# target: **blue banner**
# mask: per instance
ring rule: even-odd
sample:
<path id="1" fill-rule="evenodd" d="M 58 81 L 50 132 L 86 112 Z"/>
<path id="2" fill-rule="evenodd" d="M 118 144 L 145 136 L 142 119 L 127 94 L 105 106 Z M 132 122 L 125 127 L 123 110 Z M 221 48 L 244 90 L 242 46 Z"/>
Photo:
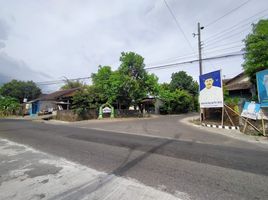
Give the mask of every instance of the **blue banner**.
<path id="1" fill-rule="evenodd" d="M 199 99 L 200 107 L 203 108 L 223 107 L 223 91 L 222 87 L 221 70 L 216 71 L 212 72 L 199 76 Z"/>
<path id="2" fill-rule="evenodd" d="M 241 112 L 241 116 L 252 119 L 256 120 L 256 119 L 260 118 L 260 104 L 253 103 L 249 102 L 245 102 L 242 113 Z"/>
<path id="3" fill-rule="evenodd" d="M 259 101 L 261 105 L 261 107 L 268 107 L 268 69 L 256 73 L 257 85 L 258 95 Z"/>

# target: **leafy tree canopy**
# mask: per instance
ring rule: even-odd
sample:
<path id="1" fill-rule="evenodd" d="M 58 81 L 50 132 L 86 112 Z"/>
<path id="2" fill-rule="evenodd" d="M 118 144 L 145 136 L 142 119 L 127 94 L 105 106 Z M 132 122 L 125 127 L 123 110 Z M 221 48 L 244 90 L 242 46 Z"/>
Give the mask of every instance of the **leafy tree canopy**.
<path id="1" fill-rule="evenodd" d="M 85 110 L 89 109 L 98 108 L 101 104 L 105 102 L 103 99 L 103 97 L 97 87 L 93 86 L 86 86 L 81 90 L 76 92 L 72 100 L 73 100 L 72 107 L 74 109 L 78 109 Z"/>
<path id="2" fill-rule="evenodd" d="M 112 84 L 111 77 L 112 76 L 114 72 L 112 70 L 110 66 L 99 66 L 98 72 L 91 75 L 93 84 L 96 87 L 103 97 L 104 100 L 105 98 L 107 102 L 108 101 L 111 95 Z"/>
<path id="3" fill-rule="evenodd" d="M 150 74 L 146 72 L 144 63 L 144 59 L 139 55 L 133 52 L 123 52 L 120 58 L 121 64 L 118 70 L 112 71 L 111 66 L 99 66 L 98 72 L 92 74 L 92 78 L 93 84 L 98 90 L 103 97 L 103 99 L 112 104 L 114 103 L 123 105 L 128 106 L 132 104 L 137 105 L 141 99 L 149 95 L 156 95 L 158 92 L 158 78 L 154 74 Z"/>
<path id="4" fill-rule="evenodd" d="M 17 112 L 20 107 L 19 101 L 17 99 L 10 97 L 0 97 L 0 117 L 3 116 L 5 116 L 15 114 L 15 112 Z"/>
<path id="5" fill-rule="evenodd" d="M 245 72 L 250 78 L 253 83 L 255 83 L 256 79 L 256 72 L 263 70 L 268 68 L 268 19 L 264 20 L 260 20 L 257 24 L 253 24 L 252 33 L 247 36 L 244 41 L 245 43 L 245 52 L 246 52 L 244 57 L 245 59 L 243 66 Z"/>
<path id="6" fill-rule="evenodd" d="M 24 98 L 26 98 L 29 100 L 27 101 L 37 98 L 41 93 L 41 89 L 38 87 L 36 85 L 33 81 L 28 81 L 26 82 L 24 81 L 13 80 L 9 82 L 4 84 L 0 89 L 0 94 L 5 97 L 12 97 L 16 99 L 21 103 L 22 103 Z"/>
<path id="7" fill-rule="evenodd" d="M 186 73 L 187 72 L 181 71 L 179 72 L 173 73 L 171 77 L 170 87 L 171 91 L 174 91 L 178 89 L 182 90 L 186 90 L 187 91 L 191 94 L 193 95 L 197 95 L 198 93 L 198 84 L 197 82 L 193 80 L 193 78 Z"/>
<path id="8" fill-rule="evenodd" d="M 138 80 L 143 80 L 146 73 L 145 68 L 144 70 L 145 65 L 144 62 L 144 58 L 138 54 L 137 54 L 133 52 L 126 52 L 128 53 L 122 52 L 121 55 L 120 60 L 121 64 L 119 68 L 120 73 L 127 75 L 133 79 Z"/>
<path id="9" fill-rule="evenodd" d="M 168 114 L 175 113 L 182 113 L 187 112 L 193 109 L 193 97 L 187 91 L 183 90 L 177 89 L 174 91 L 172 91 L 164 87 L 161 87 L 159 95 L 160 95 L 160 97 L 164 102 L 164 106 L 162 107 L 162 111 L 165 113 L 170 113 Z"/>
<path id="10" fill-rule="evenodd" d="M 140 100 L 148 95 L 156 95 L 158 92 L 158 79 L 155 75 L 147 73 L 145 69 L 144 58 L 138 54 L 137 54 L 133 52 L 126 52 L 128 53 L 122 52 L 120 58 L 121 64 L 118 71 L 121 76 L 124 80 L 123 92 L 126 98 L 127 99 L 131 99 L 133 104 L 137 106 L 140 101 Z"/>

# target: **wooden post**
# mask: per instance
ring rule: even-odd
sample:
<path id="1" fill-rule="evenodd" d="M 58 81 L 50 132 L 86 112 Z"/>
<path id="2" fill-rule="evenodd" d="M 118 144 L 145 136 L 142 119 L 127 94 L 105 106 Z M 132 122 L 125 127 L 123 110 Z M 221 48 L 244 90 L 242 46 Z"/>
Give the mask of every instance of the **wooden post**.
<path id="1" fill-rule="evenodd" d="M 246 121 L 246 123 L 247 123 L 251 126 L 256 130 L 261 133 L 263 133 L 259 130 L 261 129 L 259 129 L 251 123 L 247 120 L 249 119 L 243 118 L 245 117 L 240 116 L 240 114 L 236 112 L 236 111 L 229 107 L 230 106 L 225 105 L 225 106 L 237 115 L 242 119 Z"/>
<path id="2" fill-rule="evenodd" d="M 248 121 L 248 117 L 245 122 L 244 128 L 243 129 L 243 133 L 245 133 L 247 127 Z"/>
<path id="3" fill-rule="evenodd" d="M 224 122 L 224 105 L 222 108 L 222 115 L 221 126 L 223 126 Z"/>
<path id="4" fill-rule="evenodd" d="M 236 126 L 235 125 L 232 120 L 227 110 L 225 108 L 225 112 L 229 119 L 232 125 L 232 126 Z"/>
<path id="5" fill-rule="evenodd" d="M 265 125 L 263 117 L 263 112 L 261 110 L 261 119 L 262 123 L 263 135 L 264 137 L 266 135 L 265 130 Z"/>

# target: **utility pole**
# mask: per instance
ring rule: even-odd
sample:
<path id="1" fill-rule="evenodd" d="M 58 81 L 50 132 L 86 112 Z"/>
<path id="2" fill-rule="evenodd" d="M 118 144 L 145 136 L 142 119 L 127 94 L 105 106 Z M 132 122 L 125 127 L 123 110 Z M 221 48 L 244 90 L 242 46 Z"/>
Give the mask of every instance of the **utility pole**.
<path id="1" fill-rule="evenodd" d="M 201 76 L 203 72 L 202 67 L 202 51 L 201 36 L 201 30 L 205 28 L 203 27 L 201 27 L 199 21 L 198 24 L 198 33 L 196 33 L 198 34 L 193 33 L 194 38 L 197 34 L 198 37 L 198 44 L 199 60 L 199 75 Z M 201 107 L 200 112 L 200 122 L 201 124 L 205 116 L 205 109 L 202 109 Z"/>
<path id="2" fill-rule="evenodd" d="M 200 27 L 200 23 L 198 21 L 198 35 L 197 33 L 198 37 L 198 44 L 199 58 L 199 72 L 201 76 L 202 74 L 202 54 L 201 50 L 202 46 L 201 41 L 201 29 L 205 28 L 204 27 Z"/>

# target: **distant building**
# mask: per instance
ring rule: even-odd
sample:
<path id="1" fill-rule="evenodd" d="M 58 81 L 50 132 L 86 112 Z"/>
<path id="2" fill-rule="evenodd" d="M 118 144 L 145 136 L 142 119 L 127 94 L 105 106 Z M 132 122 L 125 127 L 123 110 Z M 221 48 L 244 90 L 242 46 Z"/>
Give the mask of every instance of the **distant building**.
<path id="1" fill-rule="evenodd" d="M 156 97 L 148 96 L 150 97 L 144 98 L 141 102 L 142 106 L 143 104 L 143 108 L 147 113 L 156 114 L 160 114 L 160 107 L 163 106 L 164 103 L 163 102 L 160 98 Z"/>
<path id="2" fill-rule="evenodd" d="M 243 72 L 230 79 L 223 80 L 223 83 L 226 89 L 229 93 L 230 97 L 238 97 L 241 99 L 245 99 L 243 100 L 249 99 L 253 96 L 254 96 L 256 92 L 254 87 L 250 81 L 249 77 Z"/>
<path id="3" fill-rule="evenodd" d="M 55 110 L 68 110 L 72 102 L 72 98 L 74 95 L 76 91 L 80 90 L 80 88 L 72 88 L 74 89 L 61 90 L 51 93 L 52 94 L 43 95 L 36 99 L 31 101 L 27 102 L 30 116 L 31 115 L 35 115 L 39 113 L 46 114 L 46 113 L 50 113 Z"/>

